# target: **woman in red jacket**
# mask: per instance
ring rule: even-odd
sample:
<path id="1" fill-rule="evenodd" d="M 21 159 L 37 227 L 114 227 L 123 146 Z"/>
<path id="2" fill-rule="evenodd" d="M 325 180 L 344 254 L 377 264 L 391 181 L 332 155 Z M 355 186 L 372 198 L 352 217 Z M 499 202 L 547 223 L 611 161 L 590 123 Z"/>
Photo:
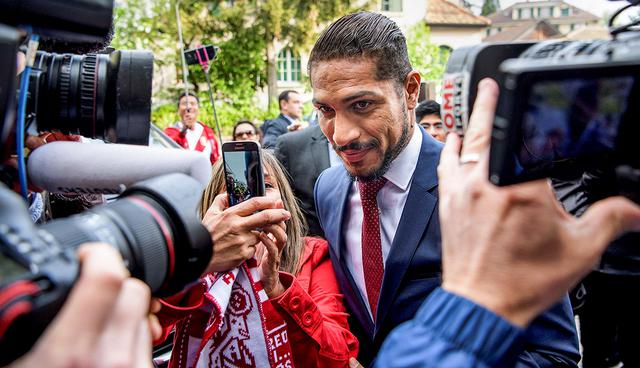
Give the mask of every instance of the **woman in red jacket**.
<path id="1" fill-rule="evenodd" d="M 257 270 L 269 300 L 266 306 L 262 307 L 266 321 L 277 320 L 286 322 L 286 331 L 281 338 L 268 338 L 268 344 L 277 345 L 283 342 L 289 343 L 295 367 L 349 367 L 349 358 L 357 356 L 358 342 L 349 330 L 346 312 L 329 256 L 327 243 L 324 239 L 304 237 L 304 219 L 281 165 L 268 151 L 262 151 L 265 178 L 266 196 L 281 199 L 285 209 L 291 213 L 291 219 L 282 224 L 286 229 L 286 238 L 275 236 L 264 229 L 260 236 L 261 242 L 256 247 Z M 207 336 L 206 327 L 215 323 L 214 309 L 219 305 L 203 296 L 203 284 L 161 302 L 163 307 L 159 315 L 166 336 L 176 323 L 176 333 L 170 367 L 185 367 L 198 361 L 215 342 L 223 341 L 218 332 L 215 336 Z M 224 171 L 221 160 L 212 168 L 212 178 L 203 195 L 200 207 L 201 218 L 206 222 L 207 210 L 215 201 L 226 200 Z M 243 346 L 233 346 L 228 349 L 236 360 L 246 360 L 241 366 L 267 367 L 270 362 L 255 361 L 243 357 Z M 236 319 L 227 320 L 227 324 L 234 324 Z M 277 366 L 270 357 L 271 366 Z M 245 333 L 248 339 L 250 328 Z M 207 339 L 214 342 L 207 345 Z"/>

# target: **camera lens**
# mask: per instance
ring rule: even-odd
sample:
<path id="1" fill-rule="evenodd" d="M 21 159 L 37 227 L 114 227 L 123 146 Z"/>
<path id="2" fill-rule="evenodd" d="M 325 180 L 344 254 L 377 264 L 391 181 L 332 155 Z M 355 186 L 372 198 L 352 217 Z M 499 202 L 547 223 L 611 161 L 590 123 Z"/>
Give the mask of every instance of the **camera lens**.
<path id="1" fill-rule="evenodd" d="M 185 285 L 198 279 L 211 259 L 212 248 L 210 235 L 197 219 L 195 211 L 199 198 L 201 188 L 198 182 L 182 174 L 173 174 L 141 182 L 132 187 L 124 193 L 122 198 L 115 202 L 66 219 L 56 220 L 39 227 L 40 234 L 47 233 L 53 237 L 56 243 L 67 248 L 90 242 L 105 242 L 117 246 L 131 275 L 144 281 L 155 296 L 166 296 L 174 294 L 183 289 Z"/>
<path id="2" fill-rule="evenodd" d="M 88 137 L 102 139 L 109 142 L 147 145 L 149 139 L 153 61 L 153 54 L 145 51 L 116 51 L 110 54 L 93 54 L 79 55 L 38 52 L 30 79 L 28 108 L 30 113 L 35 113 L 38 129 L 42 131 L 58 130 L 70 134 L 78 134 Z"/>

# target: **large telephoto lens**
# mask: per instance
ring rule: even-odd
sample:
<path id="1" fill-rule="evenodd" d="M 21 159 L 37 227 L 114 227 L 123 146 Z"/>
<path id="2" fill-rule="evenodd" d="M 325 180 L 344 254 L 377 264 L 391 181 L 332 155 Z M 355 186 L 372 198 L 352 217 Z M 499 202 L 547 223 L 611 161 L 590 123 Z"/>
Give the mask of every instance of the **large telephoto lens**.
<path id="1" fill-rule="evenodd" d="M 103 139 L 107 142 L 146 145 L 149 139 L 153 62 L 153 54 L 147 51 L 115 51 L 110 54 L 88 54 L 84 55 L 37 53 L 33 71 L 30 78 L 28 110 L 30 114 L 35 114 L 38 130 L 43 131 L 58 130 L 68 134 L 79 134 L 86 137 Z"/>
<path id="2" fill-rule="evenodd" d="M 133 276 L 145 282 L 155 296 L 168 296 L 180 291 L 189 283 L 198 279 L 209 263 L 212 255 L 211 236 L 198 219 L 195 212 L 202 188 L 199 182 L 183 174 L 170 174 L 138 183 L 127 190 L 120 199 L 113 203 L 95 208 L 87 212 L 64 219 L 53 221 L 39 227 L 39 234 L 48 234 L 60 245 L 65 248 L 75 247 L 88 242 L 104 242 L 116 246 L 121 253 L 127 267 Z"/>

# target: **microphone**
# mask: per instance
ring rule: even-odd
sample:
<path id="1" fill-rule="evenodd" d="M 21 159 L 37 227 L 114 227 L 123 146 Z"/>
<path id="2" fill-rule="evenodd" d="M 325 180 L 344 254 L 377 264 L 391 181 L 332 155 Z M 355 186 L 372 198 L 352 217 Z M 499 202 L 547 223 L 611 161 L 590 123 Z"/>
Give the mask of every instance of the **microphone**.
<path id="1" fill-rule="evenodd" d="M 120 194 L 123 188 L 143 180 L 171 173 L 184 173 L 194 178 L 204 187 L 208 184 L 211 173 L 211 165 L 208 157 L 200 152 L 184 150 L 121 144 L 97 144 L 59 141 L 46 144 L 34 150 L 29 156 L 27 166 L 28 177 L 32 184 L 43 190 L 62 193 L 101 194 Z"/>

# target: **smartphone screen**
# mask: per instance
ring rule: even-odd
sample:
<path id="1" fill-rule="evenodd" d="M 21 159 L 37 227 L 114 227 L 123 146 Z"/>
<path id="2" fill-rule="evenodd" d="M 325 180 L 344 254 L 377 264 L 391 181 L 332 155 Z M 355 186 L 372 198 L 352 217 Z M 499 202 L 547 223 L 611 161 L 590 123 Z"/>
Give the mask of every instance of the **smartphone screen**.
<path id="1" fill-rule="evenodd" d="M 245 141 L 241 142 L 230 142 L 224 143 L 222 147 L 223 155 L 226 187 L 229 198 L 230 206 L 233 206 L 251 198 L 257 196 L 264 196 L 265 191 L 264 180 L 259 144 L 251 141 Z"/>

